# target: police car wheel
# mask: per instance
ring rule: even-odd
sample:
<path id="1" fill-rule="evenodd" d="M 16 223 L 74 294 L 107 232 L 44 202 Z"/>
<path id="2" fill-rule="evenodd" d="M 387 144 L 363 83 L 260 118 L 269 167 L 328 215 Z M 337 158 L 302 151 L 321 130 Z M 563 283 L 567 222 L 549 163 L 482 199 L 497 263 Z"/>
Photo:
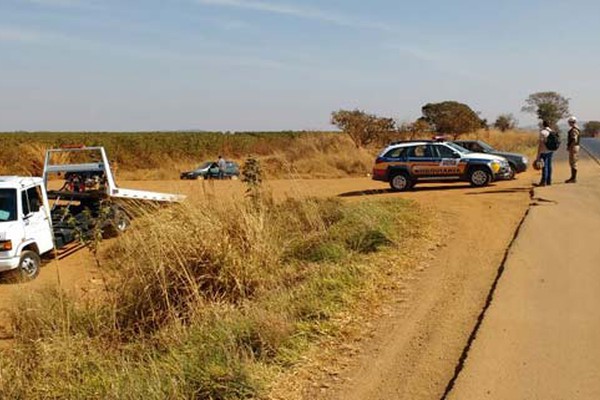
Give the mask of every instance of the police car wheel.
<path id="1" fill-rule="evenodd" d="M 486 186 L 491 182 L 492 178 L 490 172 L 486 170 L 481 168 L 477 168 L 472 170 L 470 174 L 470 182 L 472 186 L 479 187 Z"/>
<path id="2" fill-rule="evenodd" d="M 390 181 L 390 185 L 392 190 L 397 191 L 401 191 L 409 189 L 411 186 L 411 181 L 407 175 L 403 173 L 399 173 L 399 174 L 394 175 Z"/>

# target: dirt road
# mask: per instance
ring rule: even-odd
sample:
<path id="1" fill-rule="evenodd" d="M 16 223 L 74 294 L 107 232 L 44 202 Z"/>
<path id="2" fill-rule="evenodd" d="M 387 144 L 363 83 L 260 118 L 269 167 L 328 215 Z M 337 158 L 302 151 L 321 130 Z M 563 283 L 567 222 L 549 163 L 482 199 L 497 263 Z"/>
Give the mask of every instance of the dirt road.
<path id="1" fill-rule="evenodd" d="M 45 263 L 41 270 L 40 275 L 36 280 L 24 283 L 16 283 L 8 281 L 5 276 L 0 282 L 0 347 L 7 344 L 2 342 L 11 339 L 13 334 L 9 328 L 7 313 L 15 304 L 18 299 L 30 295 L 34 292 L 46 287 L 59 286 L 68 292 L 73 292 L 80 294 L 102 284 L 101 275 L 96 268 L 92 258 L 87 250 L 83 249 L 75 253 L 64 259 Z"/>
<path id="2" fill-rule="evenodd" d="M 275 198 L 306 196 L 337 196 L 354 202 L 364 198 L 403 198 L 414 199 L 424 206 L 435 209 L 438 226 L 446 232 L 448 240 L 432 253 L 434 258 L 415 276 L 406 282 L 401 301 L 398 306 L 389 308 L 386 317 L 374 322 L 373 340 L 358 343 L 359 355 L 350 359 L 348 368 L 341 369 L 336 383 L 327 383 L 327 389 L 310 384 L 285 393 L 285 400 L 297 398 L 348 399 L 430 399 L 439 397 L 453 374 L 454 368 L 485 299 L 507 247 L 528 206 L 532 173 L 519 175 L 518 180 L 497 183 L 483 189 L 473 189 L 467 183 L 418 185 L 415 190 L 407 193 L 390 192 L 387 185 L 366 178 L 322 180 L 272 181 L 267 184 Z M 84 290 L 98 278 L 89 254 L 84 250 L 58 263 L 52 263 L 42 269 L 40 276 L 35 282 L 18 285 L 0 285 L 0 300 L 9 308 L 15 294 L 23 295 L 38 287 L 55 284 L 58 266 L 63 288 L 70 290 Z M 244 186 L 238 181 L 141 181 L 137 182 L 119 182 L 124 187 L 176 192 L 218 200 L 243 195 Z"/>
<path id="3" fill-rule="evenodd" d="M 426 190 L 405 195 L 424 204 L 444 210 L 442 226 L 450 230 L 450 235 L 442 247 L 436 251 L 426 270 L 407 286 L 407 292 L 399 306 L 391 310 L 389 314 L 374 323 L 376 327 L 372 340 L 359 344 L 361 348 L 360 356 L 350 360 L 350 367 L 342 369 L 333 382 L 315 386 L 319 389 L 307 389 L 299 398 L 359 400 L 370 399 L 439 399 L 453 375 L 455 367 L 485 301 L 500 264 L 518 226 L 529 206 L 532 177 L 531 173 L 511 182 L 504 182 L 488 189 Z"/>
<path id="4" fill-rule="evenodd" d="M 580 182 L 575 185 L 557 184 L 535 191 L 544 200 L 531 210 L 507 261 L 505 270 L 493 300 L 470 351 L 464 368 L 448 398 L 458 399 L 600 399 L 600 316 L 598 309 L 600 300 L 600 167 L 591 163 L 584 163 L 580 169 Z"/>

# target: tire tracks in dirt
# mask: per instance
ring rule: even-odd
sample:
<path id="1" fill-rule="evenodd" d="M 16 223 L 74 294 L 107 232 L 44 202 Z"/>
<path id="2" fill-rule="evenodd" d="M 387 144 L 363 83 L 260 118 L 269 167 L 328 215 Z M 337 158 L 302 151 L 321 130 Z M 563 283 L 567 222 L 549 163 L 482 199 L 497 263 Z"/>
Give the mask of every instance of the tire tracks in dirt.
<path id="1" fill-rule="evenodd" d="M 358 349 L 358 355 L 342 360 L 340 369 L 331 365 L 332 361 L 327 359 L 329 369 L 336 371 L 334 379 L 320 383 L 313 380 L 301 395 L 290 395 L 289 399 L 358 400 L 371 399 L 389 400 L 406 399 L 416 400 L 440 398 L 454 374 L 459 360 L 475 324 L 488 298 L 491 283 L 497 278 L 499 267 L 531 202 L 531 180 L 533 172 L 520 175 L 519 180 L 499 183 L 484 189 L 474 189 L 467 186 L 446 186 L 432 185 L 407 193 L 393 195 L 412 199 L 427 207 L 440 211 L 441 218 L 438 222 L 449 230 L 449 236 L 435 252 L 425 268 L 407 281 L 399 302 L 390 306 L 390 311 L 371 322 L 375 329 L 366 337 L 344 345 Z M 372 191 L 377 195 L 386 195 L 381 192 Z"/>

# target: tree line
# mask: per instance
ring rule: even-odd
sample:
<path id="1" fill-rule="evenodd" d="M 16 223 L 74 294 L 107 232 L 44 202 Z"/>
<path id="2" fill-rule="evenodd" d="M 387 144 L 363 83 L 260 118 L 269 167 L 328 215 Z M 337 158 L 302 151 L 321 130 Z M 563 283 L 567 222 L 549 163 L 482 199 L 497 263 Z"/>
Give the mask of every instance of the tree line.
<path id="1" fill-rule="evenodd" d="M 428 103 L 421 108 L 422 116 L 413 122 L 398 123 L 393 118 L 377 116 L 358 109 L 334 111 L 331 115 L 331 123 L 350 136 L 357 147 L 364 147 L 374 143 L 378 144 L 388 142 L 393 139 L 413 139 L 433 134 L 438 135 L 448 135 L 455 139 L 463 135 L 482 129 L 489 129 L 489 124 L 487 120 L 480 117 L 480 113 L 476 112 L 466 104 L 455 101 L 446 101 L 438 103 Z M 535 114 L 540 121 L 546 121 L 557 130 L 559 121 L 569 116 L 569 99 L 556 92 L 549 91 L 533 93 L 525 101 L 522 111 Z M 517 128 L 518 122 L 512 114 L 500 114 L 491 126 L 503 132 Z M 582 133 L 587 136 L 600 135 L 600 121 L 588 121 L 584 126 Z"/>

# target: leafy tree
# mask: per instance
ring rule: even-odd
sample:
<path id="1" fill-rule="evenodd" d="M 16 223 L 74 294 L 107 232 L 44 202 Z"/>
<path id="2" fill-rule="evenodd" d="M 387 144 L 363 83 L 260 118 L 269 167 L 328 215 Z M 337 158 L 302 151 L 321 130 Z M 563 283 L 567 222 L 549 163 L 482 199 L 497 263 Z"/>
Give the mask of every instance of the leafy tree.
<path id="1" fill-rule="evenodd" d="M 433 127 L 434 131 L 440 134 L 447 134 L 451 135 L 456 139 L 462 134 L 476 131 L 484 126 L 484 121 L 468 105 L 454 101 L 447 101 L 439 103 L 429 103 L 422 107 L 423 120 Z"/>
<path id="2" fill-rule="evenodd" d="M 525 101 L 525 105 L 522 107 L 522 111 L 535 114 L 540 120 L 547 121 L 553 129 L 557 129 L 557 125 L 560 120 L 566 118 L 569 114 L 569 100 L 556 92 L 550 91 L 546 92 L 539 92 L 531 94 Z"/>
<path id="3" fill-rule="evenodd" d="M 489 131 L 490 128 L 489 123 L 487 119 L 483 118 L 484 119 L 480 119 L 480 125 L 481 129 L 483 129 L 487 131 Z M 476 113 L 479 115 L 480 115 L 480 113 Z"/>
<path id="4" fill-rule="evenodd" d="M 517 125 L 518 122 L 512 114 L 503 114 L 499 116 L 498 116 L 495 122 L 494 123 L 494 127 L 498 129 L 503 132 L 514 129 Z"/>
<path id="5" fill-rule="evenodd" d="M 585 136 L 593 137 L 598 136 L 600 135 L 600 121 L 589 121 L 584 124 L 582 135 Z"/>
<path id="6" fill-rule="evenodd" d="M 420 137 L 424 136 L 433 132 L 433 128 L 428 122 L 423 119 L 420 118 L 410 125 L 411 139 L 415 138 L 420 136 Z"/>
<path id="7" fill-rule="evenodd" d="M 386 137 L 395 131 L 395 121 L 391 118 L 379 117 L 373 114 L 369 114 L 361 110 L 356 109 L 352 111 L 340 110 L 332 113 L 331 119 L 331 123 L 335 125 L 345 133 L 348 134 L 358 148 L 363 147 L 371 143 L 379 141 L 382 137 Z"/>
<path id="8" fill-rule="evenodd" d="M 424 120 L 420 118 L 413 122 L 404 122 L 398 125 L 396 132 L 398 136 L 404 140 L 412 140 L 418 138 L 423 138 L 429 135 L 433 132 L 433 128 Z"/>

